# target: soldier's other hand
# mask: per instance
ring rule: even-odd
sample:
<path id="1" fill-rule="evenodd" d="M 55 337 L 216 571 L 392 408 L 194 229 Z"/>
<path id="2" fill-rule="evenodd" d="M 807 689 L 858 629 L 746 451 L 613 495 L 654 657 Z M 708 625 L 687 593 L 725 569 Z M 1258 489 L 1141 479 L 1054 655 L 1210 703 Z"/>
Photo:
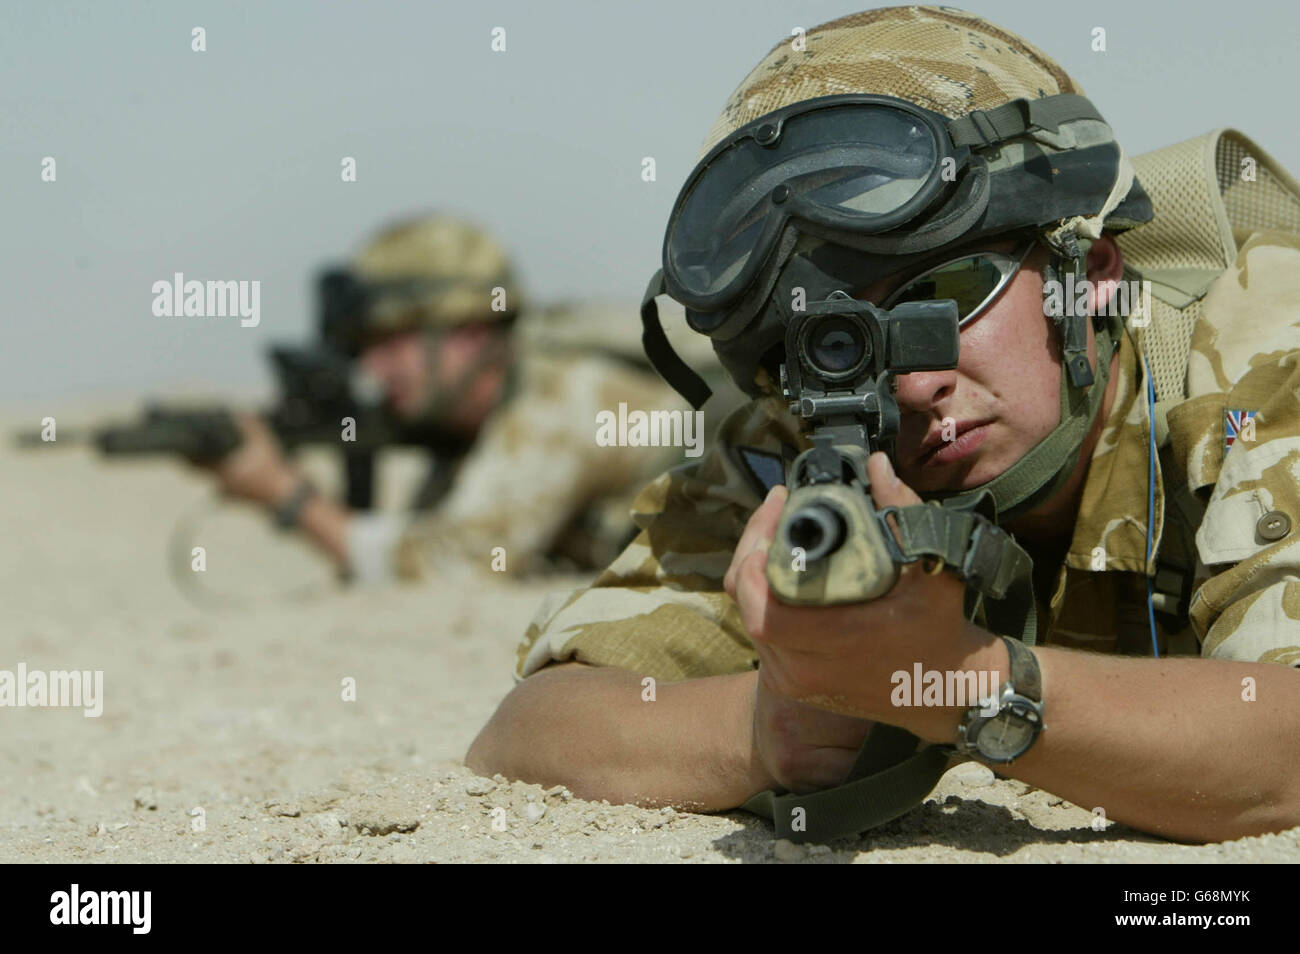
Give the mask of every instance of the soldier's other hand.
<path id="1" fill-rule="evenodd" d="M 253 414 L 238 414 L 235 418 L 243 439 L 239 447 L 219 460 L 199 465 L 213 473 L 222 492 L 228 496 L 266 505 L 272 506 L 291 495 L 297 483 L 297 477 L 284 455 L 276 438 L 262 418 Z"/>
<path id="2" fill-rule="evenodd" d="M 872 723 L 871 721 L 837 714 L 782 696 L 770 690 L 760 678 L 755 690 L 753 736 L 755 758 L 768 778 L 764 788 L 778 787 L 798 794 L 837 786 L 845 781 Z"/>
<path id="3" fill-rule="evenodd" d="M 824 607 L 787 605 L 776 599 L 766 578 L 767 555 L 778 528 L 786 494 L 783 488 L 774 490 L 750 518 L 723 583 L 736 604 L 746 630 L 760 658 L 759 679 L 773 694 L 847 716 L 884 721 L 921 733 L 939 713 L 896 707 L 891 700 L 894 672 L 911 672 L 917 662 L 927 669 L 960 669 L 980 638 L 963 616 L 964 584 L 949 570 L 931 575 L 918 563 L 904 567 L 894 587 L 884 596 L 868 602 Z M 875 507 L 904 506 L 921 502 L 913 490 L 896 478 L 884 454 L 874 454 L 868 464 Z"/>

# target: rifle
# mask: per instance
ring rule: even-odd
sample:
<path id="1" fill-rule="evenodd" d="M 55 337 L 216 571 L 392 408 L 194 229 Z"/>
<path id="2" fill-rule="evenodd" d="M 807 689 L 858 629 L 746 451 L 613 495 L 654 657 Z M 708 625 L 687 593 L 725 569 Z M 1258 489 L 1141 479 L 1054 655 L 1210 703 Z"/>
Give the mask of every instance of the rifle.
<path id="1" fill-rule="evenodd" d="M 369 301 L 366 286 L 345 268 L 325 268 L 316 276 L 318 343 L 307 347 L 271 346 L 269 354 L 278 384 L 279 402 L 261 415 L 282 445 L 289 450 L 306 445 L 334 445 L 341 451 L 348 507 L 363 510 L 373 507 L 376 454 L 382 446 L 398 444 L 428 449 L 434 463 L 433 477 L 417 502 L 417 508 L 431 507 L 450 487 L 452 464 L 466 453 L 471 440 L 430 425 L 407 425 L 384 411 L 376 397 L 354 387 L 352 364 L 361 350 Z M 233 413 L 224 407 L 188 408 L 155 403 L 147 405 L 140 420 L 63 436 L 67 443 L 91 442 L 108 457 L 174 453 L 200 462 L 217 461 L 237 448 L 243 439 Z M 19 446 L 47 445 L 38 431 L 18 435 Z M 353 422 L 344 440 L 347 419 Z"/>
<path id="2" fill-rule="evenodd" d="M 427 444 L 429 437 L 406 430 L 374 401 L 363 400 L 354 393 L 349 358 L 333 349 L 320 346 L 306 347 L 272 346 L 269 354 L 279 386 L 279 401 L 261 415 L 282 445 L 289 451 L 307 445 L 335 445 L 342 454 L 348 506 L 368 510 L 373 504 L 375 454 L 382 446 L 397 443 Z M 150 403 L 136 422 L 108 424 L 86 432 L 60 433 L 58 443 L 91 443 L 109 457 L 174 454 L 199 462 L 215 462 L 235 450 L 243 440 L 233 412 L 222 405 L 196 408 Z M 16 443 L 24 447 L 49 444 L 39 431 L 19 434 Z"/>
<path id="3" fill-rule="evenodd" d="M 837 605 L 877 599 L 894 587 L 901 566 L 928 557 L 950 566 L 969 584 L 968 594 L 1002 601 L 1014 586 L 1019 607 L 1008 610 L 1022 626 L 1033 609 L 1022 606 L 1032 564 L 1027 554 L 985 515 L 992 500 L 986 494 L 953 506 L 921 505 L 877 511 L 872 502 L 866 464 L 872 451 L 892 453 L 899 427 L 899 410 L 891 382 L 897 374 L 957 367 L 959 343 L 956 302 L 949 300 L 903 303 L 887 311 L 838 291 L 791 318 L 786 334 L 786 358 L 779 371 L 783 394 L 808 428 L 813 446 L 794 459 L 787 469 L 788 496 L 766 567 L 769 583 L 780 600 L 797 605 Z M 893 514 L 901 539 L 896 539 L 885 517 Z"/>
<path id="4" fill-rule="evenodd" d="M 949 300 L 903 303 L 888 312 L 838 291 L 790 319 L 780 373 L 783 394 L 810 431 L 813 447 L 796 456 L 786 471 L 789 494 L 765 568 L 769 584 L 781 601 L 798 605 L 838 605 L 878 599 L 894 587 L 902 566 L 928 557 L 953 568 L 967 585 L 964 614 L 972 619 L 984 597 L 986 618 L 995 632 L 1019 634 L 1031 645 L 1037 632 L 1031 581 L 1032 562 L 1027 553 L 990 518 L 996 516 L 990 493 L 966 494 L 962 500 L 875 509 L 865 463 L 875 449 L 892 453 L 900 417 L 891 382 L 896 374 L 956 367 L 959 346 L 956 302 Z M 941 746 L 921 746 L 915 735 L 879 721 L 872 726 L 844 785 L 814 793 L 780 795 L 770 791 L 753 796 L 743 807 L 773 820 L 779 837 L 805 841 L 852 835 L 891 819 L 923 801 L 947 767 L 947 750 Z M 795 830 L 791 818 L 804 817 L 805 826 Z M 886 519 L 891 515 L 898 527 L 898 540 Z"/>

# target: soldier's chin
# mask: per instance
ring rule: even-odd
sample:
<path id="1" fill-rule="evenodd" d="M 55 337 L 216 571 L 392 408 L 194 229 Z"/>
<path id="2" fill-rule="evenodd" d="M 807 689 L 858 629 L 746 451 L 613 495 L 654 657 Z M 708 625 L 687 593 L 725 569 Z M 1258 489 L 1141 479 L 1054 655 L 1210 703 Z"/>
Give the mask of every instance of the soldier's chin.
<path id="1" fill-rule="evenodd" d="M 1010 468 L 1012 461 L 1001 462 L 992 458 L 992 455 L 979 455 L 969 461 L 960 462 L 969 468 L 958 478 L 952 478 L 952 490 L 957 491 L 966 491 L 987 483 L 1002 475 Z"/>

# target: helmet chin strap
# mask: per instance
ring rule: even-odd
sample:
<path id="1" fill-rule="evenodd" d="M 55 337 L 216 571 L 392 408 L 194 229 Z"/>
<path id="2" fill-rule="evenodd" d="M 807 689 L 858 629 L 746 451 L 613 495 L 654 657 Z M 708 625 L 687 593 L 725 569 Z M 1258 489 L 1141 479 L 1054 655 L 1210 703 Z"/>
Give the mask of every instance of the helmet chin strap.
<path id="1" fill-rule="evenodd" d="M 984 492 L 992 495 L 998 523 L 1015 517 L 1053 496 L 1066 484 L 1076 467 L 1083 444 L 1094 423 L 1107 388 L 1111 363 L 1122 328 L 1123 316 L 1110 316 L 1103 327 L 1096 328 L 1097 366 L 1095 374 L 1088 368 L 1086 350 L 1086 315 L 1073 315 L 1054 318 L 1064 346 L 1061 379 L 1059 424 L 1048 435 L 1002 474 L 983 484 L 960 492 L 922 494 L 926 499 L 939 500 L 950 507 L 973 503 Z M 1047 279 L 1059 281 L 1066 265 L 1071 265 L 1077 278 L 1086 274 L 1084 267 L 1088 244 L 1068 236 L 1069 241 L 1053 247 L 1053 259 L 1045 269 Z"/>

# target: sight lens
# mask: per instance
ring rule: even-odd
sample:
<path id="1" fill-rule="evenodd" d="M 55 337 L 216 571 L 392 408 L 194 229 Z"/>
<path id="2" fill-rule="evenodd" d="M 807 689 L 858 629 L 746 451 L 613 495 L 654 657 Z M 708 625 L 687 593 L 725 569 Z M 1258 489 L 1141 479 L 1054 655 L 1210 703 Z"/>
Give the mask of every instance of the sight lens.
<path id="1" fill-rule="evenodd" d="M 866 340 L 862 330 L 857 323 L 847 318 L 834 316 L 822 320 L 812 329 L 807 338 L 809 359 L 818 370 L 828 374 L 838 374 L 851 370 L 862 361 L 866 348 Z"/>

